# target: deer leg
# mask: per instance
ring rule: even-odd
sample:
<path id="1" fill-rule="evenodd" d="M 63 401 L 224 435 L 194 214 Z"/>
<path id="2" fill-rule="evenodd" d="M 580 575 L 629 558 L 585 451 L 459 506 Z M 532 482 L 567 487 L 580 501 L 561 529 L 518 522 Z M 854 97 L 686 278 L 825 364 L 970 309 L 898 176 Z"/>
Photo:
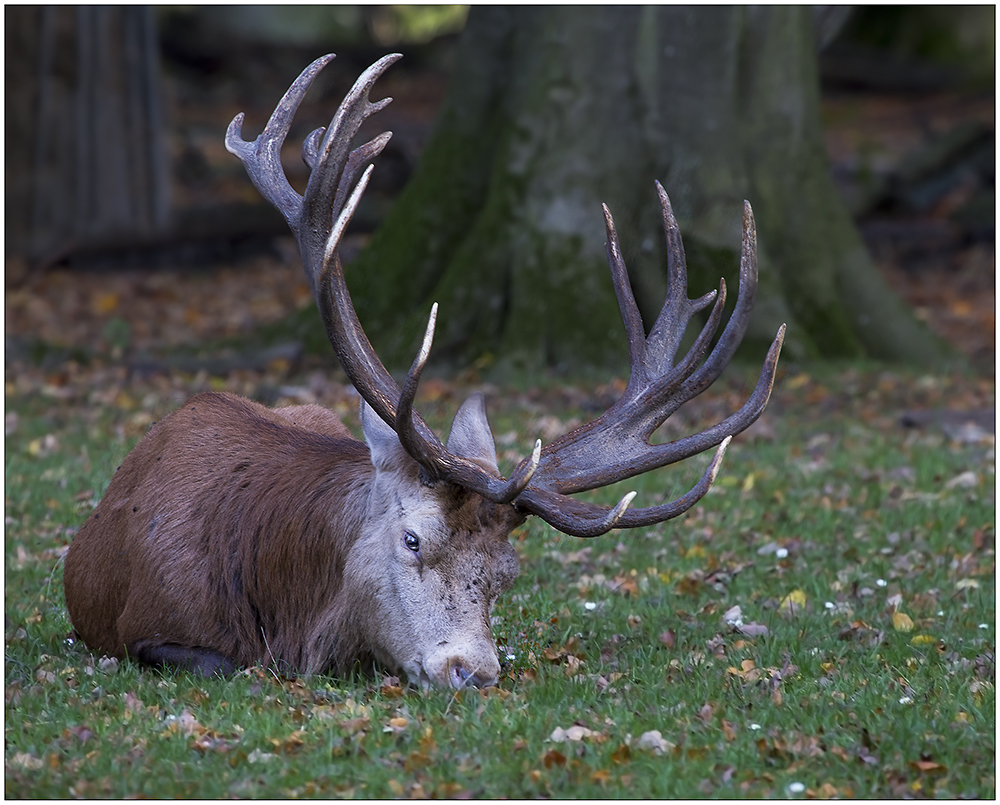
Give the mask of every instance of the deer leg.
<path id="1" fill-rule="evenodd" d="M 172 670 L 186 671 L 198 676 L 228 675 L 234 672 L 237 666 L 233 660 L 219 652 L 209 648 L 184 646 L 177 644 L 157 644 L 146 641 L 138 641 L 129 647 L 129 655 L 141 662 L 149 665 L 166 667 Z"/>

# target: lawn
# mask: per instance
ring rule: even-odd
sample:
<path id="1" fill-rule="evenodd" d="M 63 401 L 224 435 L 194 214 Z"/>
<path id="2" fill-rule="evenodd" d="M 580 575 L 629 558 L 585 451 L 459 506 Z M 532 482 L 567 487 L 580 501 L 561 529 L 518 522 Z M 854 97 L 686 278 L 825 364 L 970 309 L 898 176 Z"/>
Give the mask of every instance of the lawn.
<path id="1" fill-rule="evenodd" d="M 356 430 L 355 403 L 333 372 L 290 373 L 281 365 L 261 374 L 129 378 L 115 366 L 63 364 L 49 370 L 8 368 L 6 383 L 5 510 L 5 792 L 8 797 L 674 797 L 995 797 L 995 460 L 993 432 L 950 424 L 903 428 L 904 411 L 995 407 L 993 379 L 923 375 L 875 366 L 785 366 L 766 416 L 731 445 L 715 489 L 686 516 L 658 526 L 586 540 L 562 536 L 536 518 L 513 534 L 522 576 L 495 610 L 494 633 L 506 661 L 500 686 L 483 691 L 418 693 L 391 676 L 282 678 L 266 668 L 251 668 L 225 680 L 175 676 L 100 657 L 71 640 L 62 589 L 62 556 L 124 455 L 152 422 L 203 388 L 227 388 L 273 403 L 315 399 L 346 414 Z M 502 468 L 507 472 L 538 436 L 547 441 L 612 401 L 619 385 L 534 379 L 486 390 Z M 727 415 L 753 385 L 751 370 L 735 369 L 668 426 L 667 438 Z M 685 492 L 708 463 L 702 456 L 598 494 L 607 503 L 634 487 L 641 506 Z M 443 430 L 469 385 L 430 379 L 417 402 L 430 423 Z"/>

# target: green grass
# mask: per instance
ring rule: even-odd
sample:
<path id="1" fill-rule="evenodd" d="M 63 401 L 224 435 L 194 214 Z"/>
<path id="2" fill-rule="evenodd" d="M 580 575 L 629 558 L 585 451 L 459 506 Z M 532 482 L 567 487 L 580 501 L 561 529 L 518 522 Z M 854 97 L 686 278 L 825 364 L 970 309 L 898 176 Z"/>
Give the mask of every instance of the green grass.
<path id="1" fill-rule="evenodd" d="M 7 797 L 460 797 L 804 797 L 995 796 L 995 504 L 992 442 L 953 443 L 940 429 L 905 431 L 896 420 L 907 407 L 993 406 L 993 383 L 964 377 L 928 378 L 871 367 L 826 367 L 783 375 L 761 432 L 736 437 L 715 489 L 687 516 L 656 527 L 586 540 L 565 537 L 535 519 L 513 535 L 523 574 L 496 609 L 495 636 L 509 657 L 499 689 L 419 694 L 380 677 L 278 679 L 265 669 L 252 669 L 225 680 L 166 675 L 128 663 L 109 663 L 65 639 L 70 631 L 61 585 L 61 555 L 128 450 L 147 427 L 206 381 L 127 383 L 111 371 L 83 370 L 63 376 L 7 375 L 6 411 L 17 418 L 5 446 L 6 786 Z M 551 381 L 538 389 L 527 380 L 520 386 L 487 395 L 504 468 L 531 446 L 543 413 L 563 421 L 587 417 L 592 388 Z M 597 494 L 609 503 L 633 487 L 642 506 L 685 492 L 708 462 L 704 456 Z M 746 383 L 732 381 L 712 390 L 685 428 L 738 405 Z M 441 428 L 460 400 L 445 383 L 420 404 L 430 422 Z M 742 634 L 722 617 L 738 605 L 744 625 L 767 627 L 767 634 Z M 241 377 L 213 384 L 253 393 L 257 378 Z"/>

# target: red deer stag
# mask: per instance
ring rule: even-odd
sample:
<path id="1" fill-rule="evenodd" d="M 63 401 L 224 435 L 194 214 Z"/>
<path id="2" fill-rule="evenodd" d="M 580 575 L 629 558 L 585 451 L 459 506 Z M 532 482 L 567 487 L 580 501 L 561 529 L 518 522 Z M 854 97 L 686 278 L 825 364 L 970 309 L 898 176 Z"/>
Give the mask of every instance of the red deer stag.
<path id="1" fill-rule="evenodd" d="M 420 375 L 428 358 L 437 311 L 433 306 L 424 341 L 401 389 L 379 361 L 359 323 L 347 290 L 337 248 L 369 179 L 371 164 L 355 183 L 358 171 L 385 147 L 389 132 L 353 149 L 351 143 L 364 120 L 391 101 L 369 102 L 370 87 L 399 56 L 387 55 L 362 74 L 326 128 L 316 130 L 304 141 L 303 154 L 311 173 L 303 198 L 289 185 L 279 155 L 293 116 L 312 81 L 333 55 L 315 60 L 292 85 L 253 143 L 241 139 L 242 113 L 230 124 L 225 146 L 242 160 L 256 188 L 283 213 L 295 237 L 333 349 L 363 399 L 361 418 L 367 445 L 353 439 L 335 415 L 317 405 L 272 409 L 226 393 L 200 394 L 154 426 L 116 471 L 107 492 L 70 547 L 65 564 L 65 596 L 75 630 L 92 650 L 207 675 L 259 663 L 297 672 L 340 672 L 374 663 L 404 673 L 413 685 L 454 687 L 496 685 L 500 667 L 490 625 L 491 607 L 518 574 L 518 558 L 507 537 L 532 514 L 568 535 L 591 538 L 615 528 L 645 527 L 683 514 L 708 492 L 730 439 L 754 422 L 768 401 L 783 336 L 779 329 L 752 395 L 738 412 L 703 432 L 665 444 L 650 444 L 650 436 L 676 409 L 709 386 L 729 362 L 747 327 L 756 288 L 755 230 L 749 204 L 744 209 L 740 289 L 734 312 L 709 353 L 725 301 L 725 286 L 696 300 L 688 300 L 683 246 L 667 195 L 657 183 L 669 252 L 667 300 L 648 338 L 643 331 L 610 213 L 604 208 L 609 263 L 628 341 L 630 376 L 625 393 L 605 414 L 531 453 L 506 480 L 500 474 L 482 397 L 475 393 L 459 408 L 445 445 L 412 407 Z M 674 502 L 631 509 L 632 493 L 610 508 L 570 497 L 678 461 L 717 445 L 714 457 L 698 483 Z M 673 361 L 690 318 L 714 302 L 706 325 L 685 356 Z"/>

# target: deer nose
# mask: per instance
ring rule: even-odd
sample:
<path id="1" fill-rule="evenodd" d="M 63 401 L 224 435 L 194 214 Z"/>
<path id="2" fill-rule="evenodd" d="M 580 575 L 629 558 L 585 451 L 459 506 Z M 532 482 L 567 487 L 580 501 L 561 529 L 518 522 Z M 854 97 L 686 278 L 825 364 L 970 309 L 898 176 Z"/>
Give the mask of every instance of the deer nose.
<path id="1" fill-rule="evenodd" d="M 469 671 L 464 665 L 462 659 L 455 658 L 449 661 L 449 675 L 451 686 L 456 689 L 460 689 L 469 687 L 480 688 L 491 687 L 497 684 L 498 680 L 495 675 L 487 677 L 477 673 Z"/>

